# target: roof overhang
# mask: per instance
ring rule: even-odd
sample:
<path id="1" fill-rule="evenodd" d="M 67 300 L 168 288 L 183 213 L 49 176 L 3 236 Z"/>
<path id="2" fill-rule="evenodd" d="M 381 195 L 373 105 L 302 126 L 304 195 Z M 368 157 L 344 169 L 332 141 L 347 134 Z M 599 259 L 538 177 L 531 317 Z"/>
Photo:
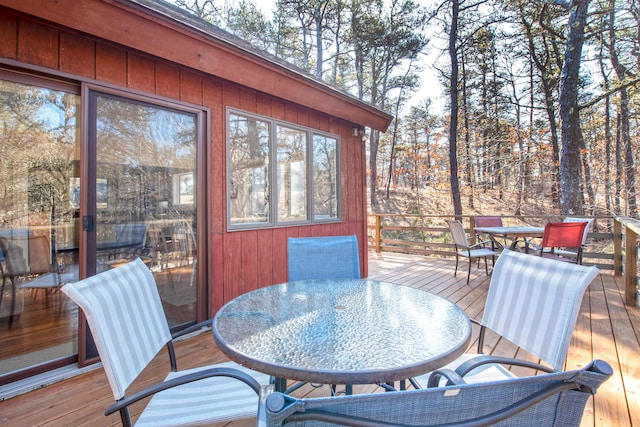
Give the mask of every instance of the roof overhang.
<path id="1" fill-rule="evenodd" d="M 354 124 L 382 131 L 386 131 L 392 119 L 391 115 L 342 91 L 336 89 L 309 74 L 252 47 L 245 42 L 165 2 L 156 0 L 2 0 L 2 5 L 23 13 L 161 58 L 185 66 L 332 116 L 337 116 Z"/>

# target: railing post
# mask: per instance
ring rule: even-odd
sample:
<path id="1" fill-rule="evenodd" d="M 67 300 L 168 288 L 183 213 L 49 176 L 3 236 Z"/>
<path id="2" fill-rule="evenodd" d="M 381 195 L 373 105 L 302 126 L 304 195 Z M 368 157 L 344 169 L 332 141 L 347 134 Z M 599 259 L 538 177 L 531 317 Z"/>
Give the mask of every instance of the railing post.
<path id="1" fill-rule="evenodd" d="M 475 217 L 473 216 L 472 215 L 469 219 L 469 232 L 471 236 L 475 236 L 475 242 L 476 244 L 480 243 L 480 240 L 478 235 L 475 231 Z"/>
<path id="2" fill-rule="evenodd" d="M 617 218 L 615 218 L 614 221 L 613 237 L 614 243 L 614 274 L 619 276 L 623 274 L 623 266 L 622 243 L 622 225 L 621 221 Z"/>
<path id="3" fill-rule="evenodd" d="M 625 227 L 625 305 L 636 306 L 637 278 L 637 234 L 629 227 Z"/>
<path id="4" fill-rule="evenodd" d="M 381 251 L 381 218 L 379 214 L 375 214 L 375 249 L 376 253 L 380 253 Z"/>

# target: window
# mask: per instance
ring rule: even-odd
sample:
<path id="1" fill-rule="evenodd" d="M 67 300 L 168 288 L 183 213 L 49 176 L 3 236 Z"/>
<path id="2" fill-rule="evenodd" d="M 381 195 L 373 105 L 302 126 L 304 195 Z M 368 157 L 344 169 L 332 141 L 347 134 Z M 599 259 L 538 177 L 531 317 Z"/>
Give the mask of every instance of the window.
<path id="1" fill-rule="evenodd" d="M 316 220 L 323 219 L 336 218 L 338 214 L 337 198 L 335 196 L 338 188 L 337 163 L 337 139 L 322 135 L 314 135 L 313 139 L 314 203 L 314 208 L 313 213 Z"/>
<path id="2" fill-rule="evenodd" d="M 276 134 L 277 148 L 277 162 L 278 214 L 277 218 L 279 222 L 307 220 L 307 190 L 306 169 L 307 147 L 308 143 L 307 132 L 280 125 L 278 125 Z"/>
<path id="3" fill-rule="evenodd" d="M 228 122 L 228 168 L 227 197 L 229 216 L 231 224 L 266 224 L 270 222 L 269 195 L 269 157 L 270 123 L 262 120 L 230 114 Z"/>
<path id="4" fill-rule="evenodd" d="M 228 229 L 260 228 L 293 224 L 338 221 L 340 212 L 339 197 L 339 149 L 338 138 L 310 129 L 266 118 L 229 110 L 227 122 L 228 135 L 227 142 L 227 181 Z"/>

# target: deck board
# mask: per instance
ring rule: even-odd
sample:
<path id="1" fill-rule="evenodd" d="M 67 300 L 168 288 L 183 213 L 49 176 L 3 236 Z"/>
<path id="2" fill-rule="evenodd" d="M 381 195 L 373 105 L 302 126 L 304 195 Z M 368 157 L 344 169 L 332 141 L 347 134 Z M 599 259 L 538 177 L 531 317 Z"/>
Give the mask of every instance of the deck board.
<path id="1" fill-rule="evenodd" d="M 566 369 L 580 368 L 594 358 L 600 358 L 611 364 L 614 370 L 614 376 L 600 388 L 597 395 L 588 402 L 581 427 L 640 426 L 640 363 L 637 358 L 640 353 L 640 308 L 625 306 L 623 302 L 624 280 L 607 272 L 602 272 L 589 288 L 584 299 L 569 350 Z M 94 427 L 120 425 L 119 415 L 103 416 L 105 408 L 114 401 L 102 368 L 70 379 L 0 402 L 0 425 L 60 426 L 87 425 Z M 466 265 L 453 277 L 454 261 L 393 253 L 374 254 L 369 254 L 369 278 L 389 281 L 437 293 L 458 304 L 473 319 L 481 318 L 489 282 L 482 266 L 479 270 L 473 266 L 470 284 L 466 286 Z M 187 368 L 225 361 L 225 357 L 216 347 L 209 332 L 176 344 L 179 368 Z M 162 351 L 134 384 L 131 393 L 167 374 L 166 353 Z M 531 356 L 489 332 L 485 342 L 485 351 L 508 356 L 517 356 L 535 360 Z M 316 388 L 306 385 L 295 393 L 302 396 L 315 396 L 326 395 L 327 387 Z M 242 420 L 225 425 L 235 427 L 255 425 L 253 420 Z M 359 386 L 355 392 L 381 392 L 374 386 Z M 474 332 L 469 351 L 475 352 L 477 343 L 477 327 Z M 143 408 L 141 403 L 131 410 L 135 418 Z"/>

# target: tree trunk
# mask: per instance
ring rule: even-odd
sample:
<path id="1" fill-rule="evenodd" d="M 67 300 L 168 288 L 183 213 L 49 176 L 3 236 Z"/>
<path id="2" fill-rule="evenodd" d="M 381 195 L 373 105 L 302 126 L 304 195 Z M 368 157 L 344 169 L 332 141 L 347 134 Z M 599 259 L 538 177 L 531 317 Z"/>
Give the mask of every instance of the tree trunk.
<path id="1" fill-rule="evenodd" d="M 568 25 L 569 29 L 561 78 L 560 103 L 560 115 L 562 123 L 562 146 L 560 164 L 561 202 L 561 210 L 563 215 L 579 215 L 583 213 L 581 188 L 582 178 L 582 173 L 580 149 L 584 145 L 580 121 L 578 101 L 579 79 L 579 74 L 582 50 L 584 42 L 584 32 L 590 0 L 572 0 Z"/>
<path id="2" fill-rule="evenodd" d="M 450 180 L 452 201 L 455 217 L 461 217 L 462 213 L 462 208 L 460 192 L 458 172 L 457 151 L 458 99 L 458 63 L 456 42 L 457 38 L 457 29 L 459 10 L 460 5 L 458 0 L 452 0 L 452 11 L 451 24 L 449 38 L 449 46 L 448 50 L 451 63 L 450 90 L 450 114 L 449 137 Z"/>
<path id="3" fill-rule="evenodd" d="M 612 212 L 612 206 L 613 190 L 611 174 L 612 154 L 611 148 L 613 143 L 611 132 L 611 96 L 605 97 L 604 118 L 605 158 L 605 174 L 604 178 L 605 192 L 605 206 L 607 212 Z M 610 88 L 608 74 L 605 68 L 604 57 L 601 46 L 600 60 L 599 62 L 601 75 L 604 85 L 604 90 L 608 92 Z"/>
<path id="4" fill-rule="evenodd" d="M 517 182 L 517 198 L 514 211 L 514 215 L 521 215 L 521 207 L 523 202 L 525 187 L 524 188 L 525 174 L 525 166 L 526 162 L 525 157 L 525 149 L 523 140 L 521 120 L 521 110 L 520 101 L 518 98 L 518 90 L 515 77 L 513 76 L 509 80 L 514 107 L 516 115 L 515 120 L 515 126 L 517 141 L 519 152 L 519 174 Z"/>
<path id="5" fill-rule="evenodd" d="M 369 140 L 370 142 L 370 155 L 369 159 L 370 179 L 369 186 L 370 184 L 370 202 L 372 208 L 378 206 L 376 190 L 377 186 L 377 157 L 379 142 L 379 131 L 372 129 Z"/>
<path id="6" fill-rule="evenodd" d="M 619 216 L 622 212 L 621 205 L 622 183 L 623 168 L 622 163 L 622 149 L 620 127 L 620 117 L 618 112 L 616 119 L 616 145 L 615 162 L 616 166 L 615 183 L 614 213 Z"/>
<path id="7" fill-rule="evenodd" d="M 319 2 L 315 5 L 314 16 L 315 25 L 316 61 L 316 65 L 315 76 L 322 80 L 323 74 L 324 54 L 323 37 L 322 39 L 323 27 L 323 13 L 321 9 L 321 3 Z"/>
<path id="8" fill-rule="evenodd" d="M 560 186 L 559 177 L 560 154 L 559 141 L 554 92 L 557 86 L 557 80 L 551 76 L 555 74 L 553 68 L 554 61 L 552 59 L 556 51 L 549 46 L 544 36 L 542 43 L 536 43 L 532 24 L 527 21 L 525 12 L 521 6 L 520 9 L 521 22 L 525 29 L 527 36 L 527 40 L 530 57 L 539 73 L 541 88 L 544 95 L 545 110 L 549 124 L 550 136 L 550 140 L 552 148 L 552 164 L 553 178 L 551 196 L 553 203 L 558 206 L 560 205 L 559 190 Z M 542 15 L 537 20 L 542 21 Z M 544 10 L 539 13 L 543 14 Z"/>
<path id="9" fill-rule="evenodd" d="M 620 125 L 621 141 L 624 152 L 624 161 L 625 181 L 626 197 L 628 205 L 628 211 L 627 215 L 636 218 L 638 217 L 638 213 L 636 197 L 635 180 L 634 155 L 630 134 L 629 105 L 627 90 L 623 88 L 620 93 Z"/>
<path id="10" fill-rule="evenodd" d="M 462 90 L 462 100 L 463 106 L 462 111 L 464 134 L 464 149 L 466 161 L 464 163 L 464 167 L 466 171 L 467 181 L 467 185 L 469 185 L 468 203 L 470 209 L 474 209 L 474 190 L 476 178 L 473 173 L 471 150 L 471 143 L 470 139 L 471 132 L 470 127 L 469 112 L 467 88 L 467 79 L 464 52 L 462 58 L 462 78 L 461 82 Z"/>
<path id="11" fill-rule="evenodd" d="M 624 167 L 625 177 L 626 197 L 628 204 L 628 216 L 637 217 L 638 212 L 637 207 L 635 181 L 634 153 L 631 142 L 628 93 L 626 88 L 622 88 L 620 92 L 619 111 L 619 124 L 620 140 L 624 153 Z M 615 20 L 615 0 L 611 0 L 610 4 L 609 21 L 609 53 L 611 58 L 611 62 L 618 78 L 621 82 L 630 74 L 623 63 L 619 59 L 616 47 Z"/>

